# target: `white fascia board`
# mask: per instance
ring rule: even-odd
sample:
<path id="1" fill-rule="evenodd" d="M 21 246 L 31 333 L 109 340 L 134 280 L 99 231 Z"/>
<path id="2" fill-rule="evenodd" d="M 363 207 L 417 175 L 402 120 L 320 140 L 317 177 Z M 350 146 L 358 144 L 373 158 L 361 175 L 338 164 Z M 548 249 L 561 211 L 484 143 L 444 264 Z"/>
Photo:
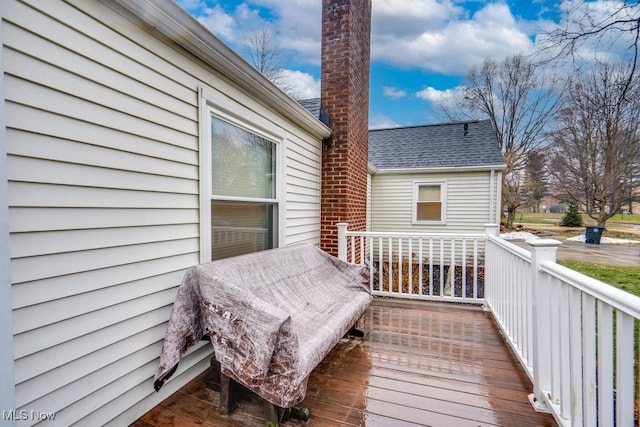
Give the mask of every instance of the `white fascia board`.
<path id="1" fill-rule="evenodd" d="M 172 0 L 100 0 L 106 5 L 112 8 L 114 4 L 137 19 L 145 23 L 148 30 L 172 41 L 221 73 L 258 101 L 281 113 L 291 121 L 316 137 L 324 139 L 331 135 L 331 129 L 280 89 L 202 25 Z"/>
<path id="2" fill-rule="evenodd" d="M 435 173 L 464 172 L 477 172 L 502 171 L 506 169 L 506 164 L 499 164 L 497 165 L 471 166 L 449 167 L 425 168 L 408 168 L 386 169 L 378 169 L 372 168 L 375 170 L 375 174 L 381 175 L 388 174 L 412 174 Z"/>

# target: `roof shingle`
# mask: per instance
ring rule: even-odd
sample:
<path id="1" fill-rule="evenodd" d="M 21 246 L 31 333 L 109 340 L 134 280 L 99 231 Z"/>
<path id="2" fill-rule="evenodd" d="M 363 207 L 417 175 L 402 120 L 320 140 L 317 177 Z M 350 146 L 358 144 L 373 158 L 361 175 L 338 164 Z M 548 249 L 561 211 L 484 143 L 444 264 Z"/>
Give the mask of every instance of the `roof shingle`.
<path id="1" fill-rule="evenodd" d="M 378 170 L 393 169 L 419 169 L 461 167 L 504 166 L 504 160 L 500 150 L 496 135 L 490 120 L 476 120 L 464 122 L 454 122 L 426 125 L 369 130 L 369 147 L 368 162 Z M 320 98 L 297 100 L 305 108 L 328 125 L 330 121 L 320 106 Z"/>
<path id="2" fill-rule="evenodd" d="M 500 151 L 495 131 L 489 119 L 480 121 L 452 122 L 439 124 L 369 130 L 369 150 L 368 159 L 369 163 L 379 170 L 388 169 L 418 169 L 499 165 L 504 165 L 504 160 Z"/>

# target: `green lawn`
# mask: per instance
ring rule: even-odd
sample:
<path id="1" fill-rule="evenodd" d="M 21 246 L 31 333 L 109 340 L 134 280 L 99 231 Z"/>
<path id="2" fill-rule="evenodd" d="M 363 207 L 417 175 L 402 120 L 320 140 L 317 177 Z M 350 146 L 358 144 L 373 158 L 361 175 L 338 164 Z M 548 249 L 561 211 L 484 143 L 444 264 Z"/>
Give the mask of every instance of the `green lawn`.
<path id="1" fill-rule="evenodd" d="M 640 267 L 630 266 L 608 266 L 583 262 L 567 261 L 558 261 L 559 264 L 606 283 L 633 294 L 640 296 Z"/>
<path id="2" fill-rule="evenodd" d="M 543 224 L 549 224 L 560 223 L 564 215 L 563 213 L 533 213 L 517 212 L 515 216 L 515 222 L 518 223 L 528 224 L 532 223 Z M 626 215 L 628 214 L 617 214 L 609 219 L 606 223 L 627 224 L 631 225 L 640 224 L 640 214 Z M 588 215 L 582 213 L 583 223 L 586 225 L 594 225 L 595 221 L 591 219 Z"/>

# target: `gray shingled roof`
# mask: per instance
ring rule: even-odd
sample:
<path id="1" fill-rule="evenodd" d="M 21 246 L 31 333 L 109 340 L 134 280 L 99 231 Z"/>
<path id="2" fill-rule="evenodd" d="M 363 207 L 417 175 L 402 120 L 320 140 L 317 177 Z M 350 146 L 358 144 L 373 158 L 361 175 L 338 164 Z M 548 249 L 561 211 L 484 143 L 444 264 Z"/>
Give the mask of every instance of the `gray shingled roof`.
<path id="1" fill-rule="evenodd" d="M 495 133 L 489 120 L 481 121 L 455 122 L 429 125 L 369 130 L 369 163 L 379 170 L 390 169 L 398 169 L 464 167 L 472 167 L 504 164 Z M 465 136 L 465 124 L 467 124 L 467 133 Z"/>
<path id="2" fill-rule="evenodd" d="M 427 125 L 369 130 L 369 147 L 368 162 L 378 170 L 391 169 L 417 169 L 459 167 L 472 167 L 504 165 L 504 160 L 500 151 L 495 132 L 489 120 L 456 122 Z M 328 125 L 326 114 L 320 107 L 320 98 L 297 101 L 317 118 L 325 116 L 323 122 Z M 465 123 L 467 127 L 467 134 L 465 135 Z"/>
<path id="3" fill-rule="evenodd" d="M 317 118 L 323 123 L 328 126 L 330 125 L 329 118 L 326 112 L 322 108 L 321 110 L 320 98 L 310 98 L 312 99 L 298 100 L 296 101 L 308 111 L 315 117 Z"/>

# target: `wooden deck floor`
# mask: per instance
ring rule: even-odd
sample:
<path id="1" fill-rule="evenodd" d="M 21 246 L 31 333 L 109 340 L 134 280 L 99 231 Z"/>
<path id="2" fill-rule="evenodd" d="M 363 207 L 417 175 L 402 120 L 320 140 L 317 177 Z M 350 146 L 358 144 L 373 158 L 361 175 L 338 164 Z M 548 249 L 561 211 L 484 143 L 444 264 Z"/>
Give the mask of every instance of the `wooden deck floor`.
<path id="1" fill-rule="evenodd" d="M 311 411 L 309 426 L 401 426 L 421 425 L 442 426 L 555 426 L 552 416 L 535 413 L 526 399 L 531 387 L 526 375 L 504 343 L 491 317 L 478 308 L 429 303 L 395 302 L 375 300 L 359 324 L 368 333 L 364 340 L 351 339 L 341 341 L 310 376 L 306 399 L 301 403 Z M 218 394 L 205 387 L 203 374 L 149 412 L 132 425 L 136 427 L 163 426 L 262 426 L 263 408 L 255 401 L 241 401 L 230 417 L 217 414 Z M 305 425 L 298 421 L 288 421 L 285 426 Z"/>

